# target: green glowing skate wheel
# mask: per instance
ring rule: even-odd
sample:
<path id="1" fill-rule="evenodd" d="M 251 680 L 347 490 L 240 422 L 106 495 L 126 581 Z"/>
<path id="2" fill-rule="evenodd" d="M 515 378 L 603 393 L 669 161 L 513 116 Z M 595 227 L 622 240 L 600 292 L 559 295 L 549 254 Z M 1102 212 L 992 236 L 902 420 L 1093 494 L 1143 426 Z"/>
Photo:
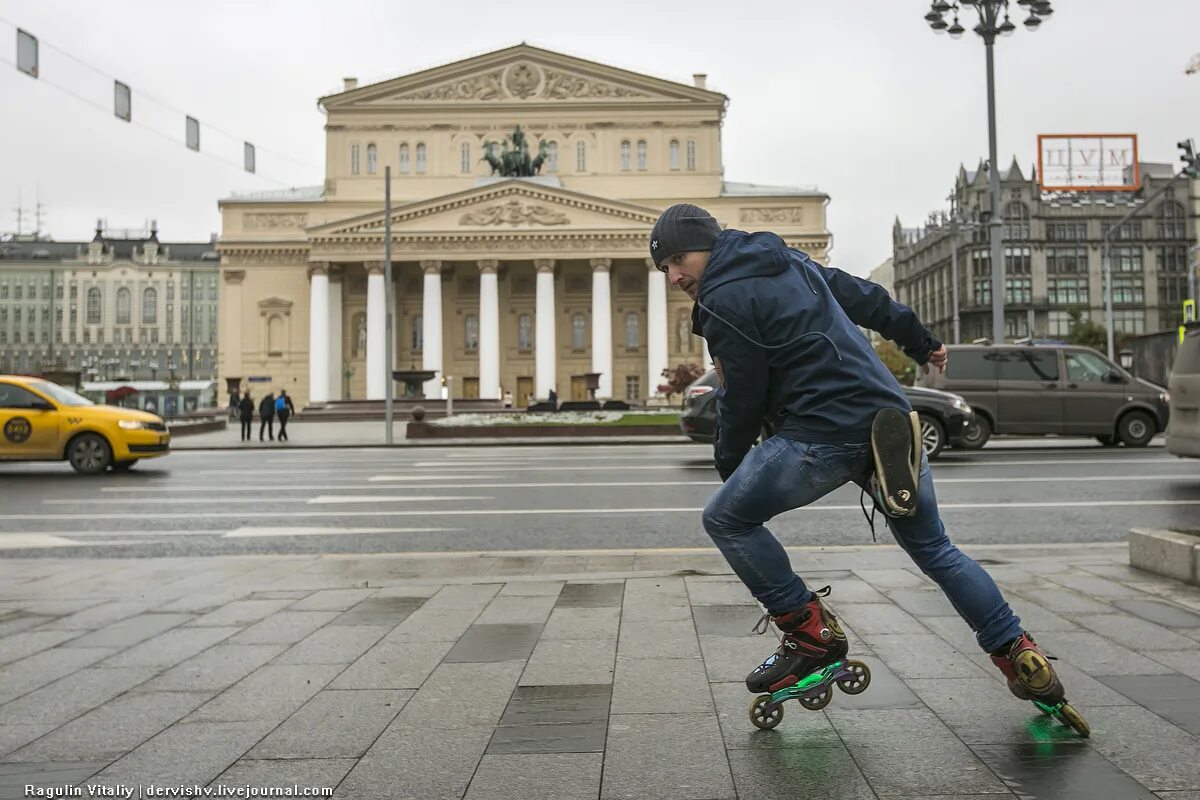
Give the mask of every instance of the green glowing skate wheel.
<path id="1" fill-rule="evenodd" d="M 749 716 L 753 725 L 762 730 L 770 730 L 777 726 L 783 718 L 784 712 L 782 703 L 772 704 L 770 694 L 763 694 L 754 699 L 749 708 Z"/>
<path id="2" fill-rule="evenodd" d="M 828 705 L 832 698 L 832 687 L 826 686 L 821 694 L 811 697 L 802 697 L 798 698 L 799 702 L 807 709 L 816 711 L 822 709 Z"/>
<path id="3" fill-rule="evenodd" d="M 1072 707 L 1069 703 L 1064 702 L 1058 710 L 1060 721 L 1071 727 L 1080 735 L 1085 738 L 1090 737 L 1090 727 L 1079 712 Z"/>
<path id="4" fill-rule="evenodd" d="M 871 683 L 871 673 L 869 667 L 861 661 L 852 660 L 847 662 L 846 669 L 855 675 L 853 679 L 839 680 L 837 684 L 840 690 L 847 694 L 854 695 L 861 694 Z"/>

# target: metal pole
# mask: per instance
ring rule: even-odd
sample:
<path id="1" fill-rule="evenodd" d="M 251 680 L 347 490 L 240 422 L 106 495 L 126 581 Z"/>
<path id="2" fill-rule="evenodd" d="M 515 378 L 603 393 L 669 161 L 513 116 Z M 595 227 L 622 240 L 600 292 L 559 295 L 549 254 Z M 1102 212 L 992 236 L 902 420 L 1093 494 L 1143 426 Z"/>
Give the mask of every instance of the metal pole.
<path id="1" fill-rule="evenodd" d="M 959 299 L 958 259 L 957 248 L 957 236 L 958 230 L 957 211 L 953 211 L 951 218 L 951 245 L 952 295 L 953 340 L 955 344 L 961 343 L 960 328 Z"/>
<path id="2" fill-rule="evenodd" d="M 385 323 L 386 340 L 385 355 L 386 378 L 385 383 L 385 406 L 386 444 L 393 445 L 393 403 L 394 387 L 393 366 L 393 313 L 394 299 L 392 285 L 392 242 L 391 209 L 390 166 L 385 166 L 385 246 L 384 263 L 386 308 Z"/>
<path id="3" fill-rule="evenodd" d="M 1106 335 L 1107 347 L 1107 356 L 1111 362 L 1114 358 L 1114 342 L 1112 296 L 1112 277 L 1110 247 L 1106 236 L 1102 246 L 1102 262 L 1105 278 Z"/>
<path id="4" fill-rule="evenodd" d="M 447 386 L 447 393 L 446 416 L 453 416 L 453 376 L 447 376 L 446 380 Z"/>
<path id="5" fill-rule="evenodd" d="M 995 114 L 994 59 L 993 53 L 994 34 L 985 35 L 986 55 L 989 138 L 989 180 L 992 203 L 992 216 L 989 224 L 991 245 L 992 281 L 993 343 L 1002 344 L 1005 340 L 1004 300 L 1005 296 L 1005 266 L 1003 258 L 1002 223 L 1002 211 L 1000 205 L 1000 170 L 997 153 L 997 137 Z M 990 28 L 995 29 L 994 24 L 989 24 Z"/>

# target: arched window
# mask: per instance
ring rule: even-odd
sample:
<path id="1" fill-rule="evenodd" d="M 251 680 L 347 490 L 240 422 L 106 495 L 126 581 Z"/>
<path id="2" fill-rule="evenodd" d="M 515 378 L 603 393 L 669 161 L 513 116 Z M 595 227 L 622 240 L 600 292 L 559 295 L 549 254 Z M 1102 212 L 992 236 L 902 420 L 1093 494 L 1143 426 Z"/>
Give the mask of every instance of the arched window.
<path id="1" fill-rule="evenodd" d="M 577 160 L 576 169 L 579 172 L 586 171 L 587 165 L 587 149 L 585 141 L 578 141 L 576 145 L 576 156 Z"/>
<path id="2" fill-rule="evenodd" d="M 621 171 L 629 171 L 631 168 L 631 146 L 630 141 L 626 140 L 621 142 L 620 148 L 621 166 Z"/>
<path id="3" fill-rule="evenodd" d="M 157 324 L 157 291 L 153 288 L 146 288 L 143 293 L 143 301 L 142 322 L 149 324 Z"/>
<path id="4" fill-rule="evenodd" d="M 418 143 L 416 146 L 416 161 L 415 172 L 418 174 L 423 174 L 426 170 L 426 146 L 422 143 Z"/>
<path id="5" fill-rule="evenodd" d="M 1030 235 L 1029 216 L 1028 210 L 1022 202 L 1013 200 L 1007 204 L 1004 215 L 1006 224 L 1004 236 L 1005 240 L 1028 240 Z"/>
<path id="6" fill-rule="evenodd" d="M 688 171 L 694 171 L 696 168 L 696 144 L 694 140 L 688 140 L 686 147 L 686 167 Z"/>
<path id="7" fill-rule="evenodd" d="M 100 324 L 102 321 L 102 294 L 100 288 L 90 288 L 87 294 L 87 303 L 86 320 L 87 324 Z"/>
<path id="8" fill-rule="evenodd" d="M 479 320 L 477 315 L 472 314 L 465 317 L 465 347 L 468 352 L 477 352 L 479 344 Z"/>
<path id="9" fill-rule="evenodd" d="M 572 319 L 572 349 L 578 351 L 584 350 L 586 346 L 586 317 L 581 313 L 576 313 Z"/>
<path id="10" fill-rule="evenodd" d="M 639 316 L 632 312 L 627 314 L 625 322 L 625 343 L 627 349 L 637 349 L 640 344 Z"/>
<path id="11" fill-rule="evenodd" d="M 547 158 L 548 172 L 558 172 L 558 142 L 550 141 L 547 148 L 548 153 Z"/>
<path id="12" fill-rule="evenodd" d="M 402 174 L 408 174 L 410 171 L 410 149 L 407 143 L 400 144 L 399 155 L 399 172 Z"/>
<path id="13" fill-rule="evenodd" d="M 518 319 L 518 340 L 519 350 L 525 352 L 532 350 L 532 317 L 528 314 L 521 314 Z"/>
<path id="14" fill-rule="evenodd" d="M 639 140 L 637 144 L 637 162 L 639 171 L 645 171 L 647 168 L 647 146 L 645 140 Z"/>
<path id="15" fill-rule="evenodd" d="M 360 145 L 354 144 L 351 148 L 351 174 L 356 175 L 360 174 Z"/>
<path id="16" fill-rule="evenodd" d="M 1169 200 L 1163 202 L 1160 206 L 1157 221 L 1157 234 L 1159 239 L 1167 239 L 1186 238 L 1185 223 L 1186 212 L 1179 203 Z"/>
<path id="17" fill-rule="evenodd" d="M 369 143 L 367 146 L 367 174 L 377 174 L 377 146 L 373 143 Z"/>
<path id="18" fill-rule="evenodd" d="M 471 171 L 471 166 L 470 145 L 467 141 L 460 144 L 460 169 L 463 174 L 469 174 Z"/>
<path id="19" fill-rule="evenodd" d="M 411 337 L 411 350 L 414 352 L 419 352 L 423 350 L 423 315 L 417 315 L 412 318 Z"/>
<path id="20" fill-rule="evenodd" d="M 680 170 L 680 144 L 678 140 L 671 140 L 669 144 L 669 164 L 671 170 Z"/>
<path id="21" fill-rule="evenodd" d="M 116 297 L 116 324 L 130 324 L 131 320 L 131 292 L 126 288 L 123 287 L 118 290 Z"/>

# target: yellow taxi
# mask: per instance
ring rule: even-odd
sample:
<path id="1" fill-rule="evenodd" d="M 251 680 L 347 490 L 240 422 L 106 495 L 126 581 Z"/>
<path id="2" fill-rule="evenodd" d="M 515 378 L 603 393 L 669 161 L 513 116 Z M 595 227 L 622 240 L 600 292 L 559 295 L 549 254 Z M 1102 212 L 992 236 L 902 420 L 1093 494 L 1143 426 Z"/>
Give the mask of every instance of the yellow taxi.
<path id="1" fill-rule="evenodd" d="M 165 456 L 170 452 L 170 435 L 164 421 L 156 415 L 134 409 L 99 405 L 59 385 L 40 378 L 0 375 L 0 461 L 52 461 L 67 460 L 76 471 L 86 474 L 101 474 L 110 468 L 116 471 L 128 470 L 141 459 Z"/>

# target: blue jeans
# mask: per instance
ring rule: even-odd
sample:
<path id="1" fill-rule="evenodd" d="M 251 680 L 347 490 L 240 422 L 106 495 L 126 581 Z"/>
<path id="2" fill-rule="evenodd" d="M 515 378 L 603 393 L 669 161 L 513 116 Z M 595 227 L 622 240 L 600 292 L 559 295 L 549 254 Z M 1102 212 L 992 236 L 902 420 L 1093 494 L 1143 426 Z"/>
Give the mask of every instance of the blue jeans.
<path id="1" fill-rule="evenodd" d="M 847 445 L 809 444 L 774 436 L 751 450 L 729 480 L 712 496 L 703 512 L 704 527 L 737 575 L 768 612 L 778 615 L 801 607 L 812 598 L 812 593 L 792 570 L 786 550 L 763 523 L 782 513 L 811 503 L 850 481 L 863 487 L 874 469 L 870 443 Z M 917 513 L 913 517 L 890 519 L 880 514 L 897 541 L 923 572 L 939 585 L 961 617 L 970 625 L 981 648 L 990 653 L 1021 634 L 1020 620 L 1010 608 L 990 575 L 949 541 L 938 511 L 931 471 L 923 455 L 920 476 Z"/>

